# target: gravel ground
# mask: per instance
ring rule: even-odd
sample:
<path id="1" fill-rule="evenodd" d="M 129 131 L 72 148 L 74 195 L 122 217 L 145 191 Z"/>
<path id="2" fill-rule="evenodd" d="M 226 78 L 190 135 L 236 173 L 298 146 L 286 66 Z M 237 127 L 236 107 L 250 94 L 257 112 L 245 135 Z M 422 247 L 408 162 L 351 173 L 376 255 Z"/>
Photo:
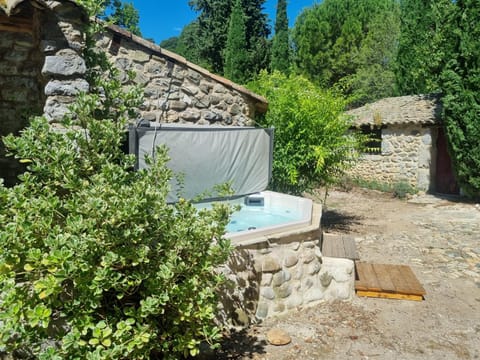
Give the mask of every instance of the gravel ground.
<path id="1" fill-rule="evenodd" d="M 263 359 L 267 360 L 312 359 L 480 359 L 480 205 L 426 195 L 414 197 L 408 201 L 396 199 L 383 193 L 355 189 L 349 192 L 332 191 L 328 199 L 322 222 L 324 231 L 350 234 L 354 236 L 361 261 L 410 265 L 428 294 L 422 302 L 401 300 L 364 298 L 356 297 L 350 302 L 323 303 L 313 307 L 301 309 L 281 318 L 271 319 L 236 334 L 225 344 L 225 350 L 215 355 L 216 359 Z M 268 345 L 265 334 L 272 328 L 278 328 L 287 332 L 292 338 L 291 344 L 283 346 Z"/>

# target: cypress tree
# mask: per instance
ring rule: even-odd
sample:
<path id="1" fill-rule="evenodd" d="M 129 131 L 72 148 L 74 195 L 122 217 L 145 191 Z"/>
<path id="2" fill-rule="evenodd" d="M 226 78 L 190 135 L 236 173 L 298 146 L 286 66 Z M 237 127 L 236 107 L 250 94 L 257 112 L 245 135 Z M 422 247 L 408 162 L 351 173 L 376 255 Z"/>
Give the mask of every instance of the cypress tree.
<path id="1" fill-rule="evenodd" d="M 275 28 L 275 33 L 273 40 L 271 54 L 271 69 L 280 71 L 284 73 L 288 73 L 290 68 L 290 62 L 291 56 L 290 52 L 288 23 L 287 10 L 287 0 L 278 0 L 277 5 Z"/>
<path id="2" fill-rule="evenodd" d="M 241 1 L 242 0 L 236 0 L 230 17 L 225 52 L 225 56 L 224 75 L 232 81 L 241 83 L 245 81 L 246 67 L 246 61 L 247 57 L 246 52 L 246 39 L 245 16 Z"/>

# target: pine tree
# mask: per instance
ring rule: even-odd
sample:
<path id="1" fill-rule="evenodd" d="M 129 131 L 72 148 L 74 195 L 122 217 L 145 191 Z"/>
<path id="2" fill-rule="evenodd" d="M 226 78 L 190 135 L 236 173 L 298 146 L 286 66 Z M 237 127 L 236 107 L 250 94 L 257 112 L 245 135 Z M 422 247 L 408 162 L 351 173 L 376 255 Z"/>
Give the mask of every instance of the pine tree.
<path id="1" fill-rule="evenodd" d="M 225 54 L 224 76 L 235 82 L 241 83 L 246 80 L 246 38 L 245 17 L 242 5 L 241 0 L 236 0 L 230 17 Z"/>
<path id="2" fill-rule="evenodd" d="M 290 49 L 287 10 L 287 0 L 278 0 L 277 5 L 275 28 L 275 34 L 273 38 L 271 53 L 271 70 L 278 70 L 284 73 L 288 73 L 290 68 L 291 53 Z"/>

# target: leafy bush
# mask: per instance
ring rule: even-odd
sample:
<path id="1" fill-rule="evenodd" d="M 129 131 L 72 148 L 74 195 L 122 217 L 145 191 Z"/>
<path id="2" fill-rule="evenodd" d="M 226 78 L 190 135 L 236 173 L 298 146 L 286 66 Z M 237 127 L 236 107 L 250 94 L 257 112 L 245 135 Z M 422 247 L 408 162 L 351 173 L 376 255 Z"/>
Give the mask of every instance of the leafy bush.
<path id="1" fill-rule="evenodd" d="M 349 121 L 343 114 L 345 104 L 343 99 L 328 92 L 320 89 L 303 77 L 294 75 L 287 76 L 279 72 L 271 74 L 263 71 L 255 82 L 250 83 L 249 88 L 267 98 L 269 102 L 269 110 L 264 119 L 259 120 L 262 126 L 275 126 L 275 142 L 273 166 L 273 176 L 271 187 L 275 190 L 291 193 L 298 194 L 311 189 L 318 185 L 327 185 L 333 183 L 353 159 L 358 142 L 352 135 L 348 135 Z"/>
<path id="2" fill-rule="evenodd" d="M 198 211 L 187 201 L 182 200 L 175 204 L 166 204 L 171 172 L 166 168 L 167 150 L 159 147 L 149 170 L 132 171 L 133 159 L 119 150 L 128 120 L 141 97 L 137 89 L 123 91 L 113 68 L 104 61 L 95 60 L 94 52 L 87 53 L 87 59 L 96 66 L 90 68 L 92 90 L 101 90 L 101 95 L 81 95 L 72 109 L 72 118 L 63 120 L 60 131 L 52 128 L 44 118 L 35 118 L 19 137 L 9 136 L 4 139 L 7 148 L 29 168 L 21 177 L 21 183 L 11 189 L 0 186 L 0 328 L 0 352 L 5 351 L 23 358 L 54 359 L 118 359 L 177 358 L 183 355 L 196 355 L 201 341 L 213 344 L 219 339 L 220 330 L 214 323 L 216 304 L 215 292 L 223 277 L 214 270 L 227 259 L 230 248 L 223 236 L 230 213 L 229 207 L 217 205 L 211 210 Z"/>

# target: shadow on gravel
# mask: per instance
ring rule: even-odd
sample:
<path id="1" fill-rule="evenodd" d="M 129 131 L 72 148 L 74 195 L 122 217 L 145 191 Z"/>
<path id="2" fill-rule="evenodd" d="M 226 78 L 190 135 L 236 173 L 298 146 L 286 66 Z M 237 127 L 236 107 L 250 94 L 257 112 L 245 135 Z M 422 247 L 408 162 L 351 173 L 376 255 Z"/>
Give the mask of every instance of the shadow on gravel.
<path id="1" fill-rule="evenodd" d="M 361 220 L 365 219 L 359 216 L 351 215 L 333 210 L 327 210 L 323 211 L 321 223 L 323 231 L 332 232 L 343 232 L 347 233 L 351 232 L 351 228 L 355 225 L 360 225 L 362 224 Z"/>
<path id="2" fill-rule="evenodd" d="M 261 340 L 247 329 L 245 329 L 238 331 L 232 331 L 223 341 L 219 350 L 209 351 L 203 354 L 201 353 L 197 359 L 210 360 L 233 360 L 248 359 L 252 358 L 256 355 L 262 354 L 266 354 L 265 348 L 267 344 L 266 340 Z"/>

